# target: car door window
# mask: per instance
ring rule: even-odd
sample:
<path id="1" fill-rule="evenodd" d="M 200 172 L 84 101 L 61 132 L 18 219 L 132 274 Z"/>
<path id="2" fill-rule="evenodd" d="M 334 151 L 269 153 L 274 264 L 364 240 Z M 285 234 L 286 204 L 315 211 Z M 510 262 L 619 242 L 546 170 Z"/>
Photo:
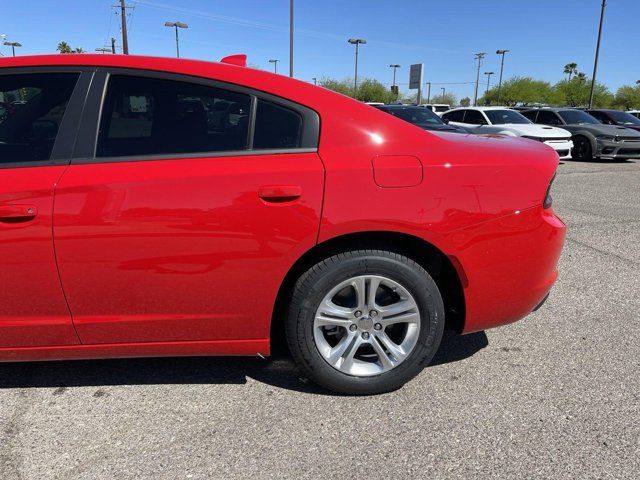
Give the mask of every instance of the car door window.
<path id="1" fill-rule="evenodd" d="M 253 149 L 280 149 L 299 148 L 301 145 L 302 125 L 303 125 L 302 117 L 299 113 L 271 102 L 259 99 L 257 105 Z"/>
<path id="2" fill-rule="evenodd" d="M 602 112 L 594 111 L 593 111 L 588 112 L 588 113 L 604 124 L 610 124 L 608 125 L 616 124 L 609 117 L 609 116 Z"/>
<path id="3" fill-rule="evenodd" d="M 486 125 L 487 122 L 483 115 L 480 111 L 474 110 L 467 110 L 464 119 L 464 123 L 476 125 Z"/>
<path id="4" fill-rule="evenodd" d="M 184 154 L 244 150 L 248 148 L 248 137 L 251 99 L 249 95 L 199 84 L 155 78 L 115 75 L 110 78 L 100 126 L 96 157 L 122 157 L 144 155 Z"/>
<path id="5" fill-rule="evenodd" d="M 464 110 L 456 110 L 449 112 L 442 115 L 442 118 L 451 122 L 463 122 L 464 116 Z"/>
<path id="6" fill-rule="evenodd" d="M 555 112 L 542 110 L 538 112 L 537 123 L 541 124 L 550 125 L 562 125 L 562 122 L 558 116 Z"/>
<path id="7" fill-rule="evenodd" d="M 79 77 L 78 73 L 43 73 L 39 74 L 0 75 L 0 163 L 33 162 L 49 160 L 67 106 Z"/>

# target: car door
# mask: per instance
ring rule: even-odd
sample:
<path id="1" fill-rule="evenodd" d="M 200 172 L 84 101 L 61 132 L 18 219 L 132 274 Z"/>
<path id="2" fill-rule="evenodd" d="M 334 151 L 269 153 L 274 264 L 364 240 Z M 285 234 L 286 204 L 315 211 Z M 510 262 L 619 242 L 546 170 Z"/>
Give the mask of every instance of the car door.
<path id="1" fill-rule="evenodd" d="M 472 128 L 473 127 L 464 123 L 464 117 L 466 110 L 464 109 L 457 109 L 444 113 L 441 118 L 449 123 L 449 124 L 459 126 L 468 127 Z"/>
<path id="2" fill-rule="evenodd" d="M 56 265 L 52 233 L 52 213 L 54 201 L 54 187 L 69 163 L 76 128 L 91 73 L 51 68 L 0 69 L 0 102 L 3 106 L 0 115 L 0 348 L 71 345 L 79 343 L 61 287 Z"/>
<path id="3" fill-rule="evenodd" d="M 101 108 L 103 85 L 93 84 L 81 134 L 74 159 L 57 187 L 54 230 L 60 275 L 79 336 L 86 344 L 254 339 L 268 339 L 273 306 L 281 282 L 296 259 L 315 244 L 320 223 L 324 170 L 317 152 L 319 121 L 317 113 L 285 100 L 223 83 L 174 75 L 118 70 L 98 73 L 106 84 L 106 94 Z"/>
<path id="4" fill-rule="evenodd" d="M 540 110 L 537 119 L 536 123 L 541 124 L 552 126 L 561 126 L 564 124 L 558 114 L 552 111 L 548 110 Z"/>

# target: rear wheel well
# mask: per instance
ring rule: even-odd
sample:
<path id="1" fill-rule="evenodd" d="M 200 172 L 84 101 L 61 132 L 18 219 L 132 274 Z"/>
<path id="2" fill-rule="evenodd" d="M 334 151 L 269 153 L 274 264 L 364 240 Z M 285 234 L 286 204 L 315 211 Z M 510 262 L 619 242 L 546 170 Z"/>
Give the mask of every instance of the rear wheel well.
<path id="1" fill-rule="evenodd" d="M 464 326 L 465 310 L 463 287 L 459 275 L 449 258 L 436 247 L 422 239 L 411 235 L 393 232 L 361 232 L 337 237 L 317 245 L 303 255 L 290 269 L 280 287 L 276 300 L 271 321 L 271 338 L 272 352 L 287 350 L 284 332 L 284 321 L 288 304 L 296 281 L 304 272 L 320 261 L 341 252 L 363 249 L 379 249 L 394 252 L 410 258 L 419 264 L 431 275 L 438 287 L 442 296 L 445 308 L 445 328 L 461 332 Z"/>

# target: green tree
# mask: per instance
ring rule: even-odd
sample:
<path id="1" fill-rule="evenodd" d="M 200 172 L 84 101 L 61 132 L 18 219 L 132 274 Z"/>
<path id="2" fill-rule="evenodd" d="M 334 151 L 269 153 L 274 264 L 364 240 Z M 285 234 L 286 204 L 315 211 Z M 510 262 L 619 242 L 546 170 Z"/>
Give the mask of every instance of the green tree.
<path id="1" fill-rule="evenodd" d="M 530 77 L 515 77 L 503 82 L 500 91 L 500 103 L 504 105 L 514 105 L 518 103 L 528 104 L 543 103 L 551 103 L 553 96 L 553 89 L 549 83 L 544 81 L 534 79 Z M 498 91 L 497 86 L 492 88 L 482 97 L 478 101 L 479 105 L 488 104 L 497 104 L 497 93 Z"/>
<path id="2" fill-rule="evenodd" d="M 345 80 L 338 80 L 330 78 L 325 77 L 320 80 L 318 84 L 323 87 L 336 92 L 349 96 L 353 96 L 353 82 L 349 83 Z"/>
<path id="3" fill-rule="evenodd" d="M 465 97 L 460 100 L 460 106 L 465 107 L 469 107 L 471 102 L 470 98 L 469 97 Z"/>
<path id="4" fill-rule="evenodd" d="M 380 82 L 374 79 L 368 79 L 366 78 L 359 81 L 357 90 L 356 99 L 365 102 L 376 102 L 389 103 L 396 100 L 396 96 L 386 87 Z M 319 85 L 323 87 L 345 95 L 353 97 L 353 79 L 348 79 L 338 80 L 324 77 L 319 81 Z"/>
<path id="5" fill-rule="evenodd" d="M 364 102 L 378 102 L 389 103 L 396 100 L 396 96 L 387 87 L 377 80 L 373 79 L 363 79 L 358 85 L 356 96 L 357 99 Z"/>
<path id="6" fill-rule="evenodd" d="M 591 85 L 590 79 L 576 75 L 571 81 L 563 80 L 559 82 L 554 86 L 555 94 L 553 103 L 561 105 L 565 105 L 573 107 L 584 106 L 588 105 L 590 93 Z M 593 107 L 603 108 L 610 106 L 615 98 L 605 85 L 597 82 L 594 88 Z"/>
<path id="7" fill-rule="evenodd" d="M 632 109 L 640 109 L 640 82 L 637 82 L 636 86 L 626 85 L 621 86 L 616 92 L 613 102 L 613 106 L 627 110 Z"/>
<path id="8" fill-rule="evenodd" d="M 71 48 L 67 42 L 63 41 L 60 41 L 57 47 L 57 51 L 61 54 L 82 53 L 84 53 L 84 50 L 80 47 L 78 47 L 74 49 Z"/>
<path id="9" fill-rule="evenodd" d="M 578 72 L 577 67 L 577 63 L 573 62 L 572 63 L 565 64 L 563 73 L 568 74 L 568 80 L 570 81 L 573 74 L 577 74 Z"/>

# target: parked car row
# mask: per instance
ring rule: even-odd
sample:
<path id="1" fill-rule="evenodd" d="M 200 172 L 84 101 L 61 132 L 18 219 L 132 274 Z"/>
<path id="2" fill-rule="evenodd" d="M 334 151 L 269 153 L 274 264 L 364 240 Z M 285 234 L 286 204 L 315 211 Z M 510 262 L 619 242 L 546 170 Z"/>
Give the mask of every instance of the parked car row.
<path id="1" fill-rule="evenodd" d="M 375 107 L 426 130 L 456 133 L 495 134 L 526 138 L 544 143 L 556 151 L 560 159 L 589 160 L 593 158 L 602 159 L 623 159 L 640 158 L 640 118 L 632 113 L 606 109 L 547 108 L 547 107 L 514 109 L 506 107 L 465 107 L 450 109 L 438 115 L 432 108 L 438 105 L 421 106 L 399 105 L 374 105 Z"/>

